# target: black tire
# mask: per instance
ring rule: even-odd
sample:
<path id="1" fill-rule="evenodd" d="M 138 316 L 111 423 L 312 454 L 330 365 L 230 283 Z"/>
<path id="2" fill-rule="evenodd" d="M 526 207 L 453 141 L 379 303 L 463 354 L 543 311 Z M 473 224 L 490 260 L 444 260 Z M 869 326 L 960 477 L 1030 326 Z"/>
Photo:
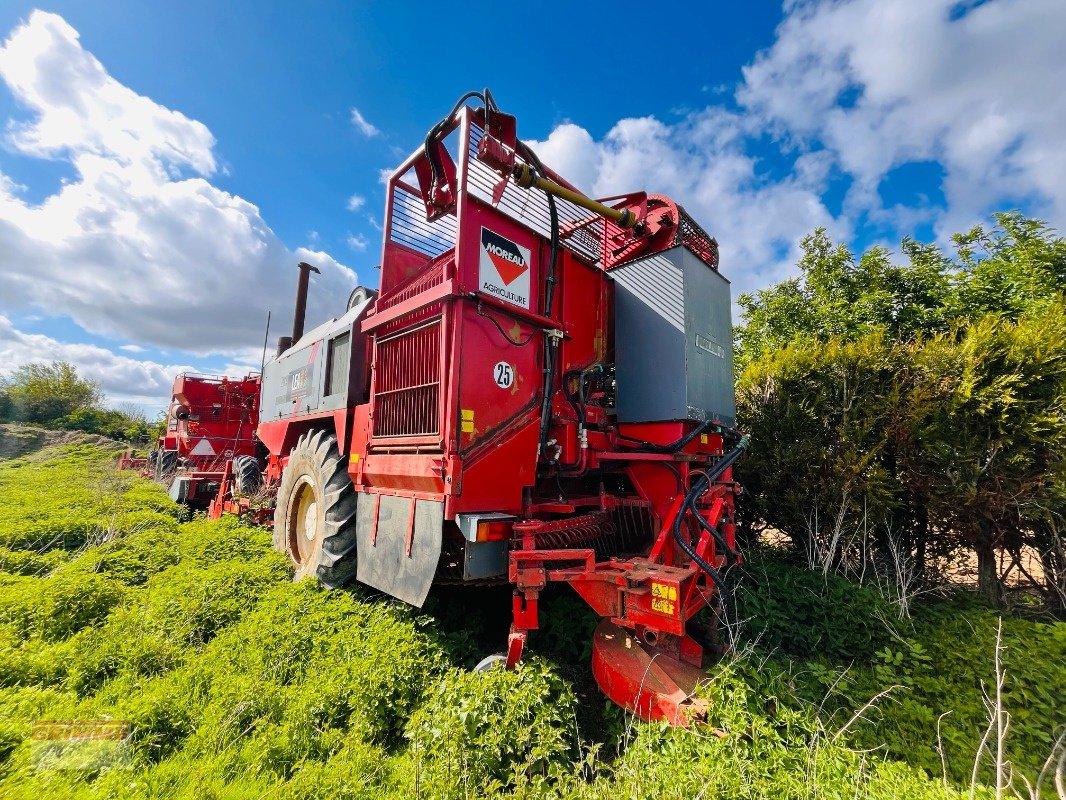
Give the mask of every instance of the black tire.
<path id="1" fill-rule="evenodd" d="M 255 495 L 260 490 L 262 482 L 261 470 L 255 458 L 251 456 L 238 456 L 232 459 L 232 471 L 234 482 L 234 488 L 237 495 L 247 497 Z"/>
<path id="2" fill-rule="evenodd" d="M 274 547 L 287 554 L 295 570 L 294 581 L 316 575 L 324 586 L 335 589 L 354 579 L 356 569 L 356 519 L 357 497 L 346 468 L 346 460 L 339 455 L 336 437 L 322 430 L 303 434 L 291 452 L 278 489 L 274 521 Z"/>
<path id="3" fill-rule="evenodd" d="M 173 477 L 177 470 L 178 462 L 178 451 L 158 450 L 156 456 L 154 475 L 156 479 L 169 483 Z"/>

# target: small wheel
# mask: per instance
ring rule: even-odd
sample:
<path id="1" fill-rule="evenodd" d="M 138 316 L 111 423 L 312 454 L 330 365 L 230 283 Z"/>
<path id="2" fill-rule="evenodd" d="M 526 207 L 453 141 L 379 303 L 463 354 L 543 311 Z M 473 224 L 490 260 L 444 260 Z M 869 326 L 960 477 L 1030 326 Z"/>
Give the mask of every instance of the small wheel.
<path id="1" fill-rule="evenodd" d="M 238 495 L 245 497 L 255 495 L 261 487 L 262 477 L 258 462 L 251 456 L 237 456 L 232 461 L 232 471 L 234 479 L 234 487 Z"/>
<path id="2" fill-rule="evenodd" d="M 287 553 L 295 569 L 294 580 L 317 576 L 323 584 L 330 588 L 341 586 L 353 578 L 356 571 L 356 535 L 355 520 L 357 497 L 346 468 L 346 461 L 339 455 L 336 437 L 323 431 L 304 433 L 291 452 L 278 489 L 274 520 L 274 547 L 280 551 Z"/>
<path id="3" fill-rule="evenodd" d="M 177 469 L 178 463 L 178 451 L 158 450 L 156 456 L 154 473 L 156 479 L 168 482 L 174 475 Z"/>
<path id="4" fill-rule="evenodd" d="M 473 669 L 473 673 L 480 673 L 487 672 L 497 667 L 506 668 L 507 657 L 504 653 L 490 655 L 485 658 L 476 665 Z"/>

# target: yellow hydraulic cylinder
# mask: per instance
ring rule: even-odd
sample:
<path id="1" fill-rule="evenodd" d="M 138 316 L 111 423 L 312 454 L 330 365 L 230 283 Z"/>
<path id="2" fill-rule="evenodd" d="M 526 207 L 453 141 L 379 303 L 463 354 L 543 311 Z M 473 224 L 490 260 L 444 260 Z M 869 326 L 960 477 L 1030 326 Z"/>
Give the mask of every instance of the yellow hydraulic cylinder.
<path id="1" fill-rule="evenodd" d="M 638 221 L 637 215 L 627 209 L 616 209 L 599 202 L 549 179 L 536 174 L 529 165 L 520 163 L 515 166 L 513 176 L 515 183 L 524 188 L 537 188 L 545 192 L 559 197 L 599 215 L 612 220 L 622 228 L 629 229 L 635 227 Z"/>

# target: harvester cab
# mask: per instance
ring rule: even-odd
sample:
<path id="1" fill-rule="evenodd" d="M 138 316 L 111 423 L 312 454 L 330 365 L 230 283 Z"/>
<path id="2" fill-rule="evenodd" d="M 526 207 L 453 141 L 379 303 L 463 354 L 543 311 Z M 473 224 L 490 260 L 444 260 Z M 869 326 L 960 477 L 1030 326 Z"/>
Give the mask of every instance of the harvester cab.
<path id="1" fill-rule="evenodd" d="M 271 452 L 265 478 L 277 489 L 274 544 L 289 554 L 298 577 L 316 575 L 331 587 L 354 579 L 420 607 L 432 585 L 505 583 L 513 586 L 512 625 L 503 662 L 518 664 L 529 632 L 539 627 L 540 594 L 550 582 L 566 582 L 603 618 L 593 642 L 592 670 L 605 695 L 644 718 L 687 724 L 705 709 L 693 696 L 709 639 L 690 635 L 695 614 L 709 607 L 711 622 L 727 618 L 730 573 L 741 559 L 735 544 L 733 462 L 748 445 L 735 431 L 729 283 L 718 271 L 718 244 L 676 203 L 664 196 L 636 193 L 593 201 L 549 168 L 518 138 L 515 118 L 500 111 L 488 91 L 465 95 L 389 178 L 378 292 L 357 290 L 344 315 L 304 333 L 302 321 L 308 270 L 302 268 L 294 336 L 285 338 L 264 370 L 258 435 Z M 721 652 L 727 644 L 712 636 L 710 645 Z"/>

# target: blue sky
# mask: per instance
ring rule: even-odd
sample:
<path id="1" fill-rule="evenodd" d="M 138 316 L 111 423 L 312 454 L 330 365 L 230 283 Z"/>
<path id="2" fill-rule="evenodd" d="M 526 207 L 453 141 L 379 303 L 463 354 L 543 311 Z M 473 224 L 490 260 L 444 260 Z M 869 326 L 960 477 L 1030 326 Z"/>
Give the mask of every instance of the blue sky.
<path id="1" fill-rule="evenodd" d="M 31 359 L 66 358 L 100 381 L 111 399 L 163 406 L 173 373 L 184 368 L 234 372 L 257 367 L 266 310 L 274 313 L 273 337 L 288 325 L 296 260 L 320 264 L 310 313 L 323 318 L 339 311 L 353 282 L 375 283 L 383 199 L 380 172 L 395 165 L 464 91 L 487 85 L 547 162 L 594 195 L 641 189 L 675 196 L 722 242 L 722 270 L 742 292 L 791 276 L 799 239 L 819 224 L 858 249 L 908 236 L 940 241 L 1004 208 L 1019 207 L 1061 228 L 1066 219 L 1066 157 L 1063 153 L 1066 17 L 1061 0 L 895 0 L 705 3 L 626 14 L 597 6 L 321 2 L 313 4 L 214 3 L 150 4 L 123 2 L 6 3 L 0 10 L 0 119 L 0 373 Z"/>

